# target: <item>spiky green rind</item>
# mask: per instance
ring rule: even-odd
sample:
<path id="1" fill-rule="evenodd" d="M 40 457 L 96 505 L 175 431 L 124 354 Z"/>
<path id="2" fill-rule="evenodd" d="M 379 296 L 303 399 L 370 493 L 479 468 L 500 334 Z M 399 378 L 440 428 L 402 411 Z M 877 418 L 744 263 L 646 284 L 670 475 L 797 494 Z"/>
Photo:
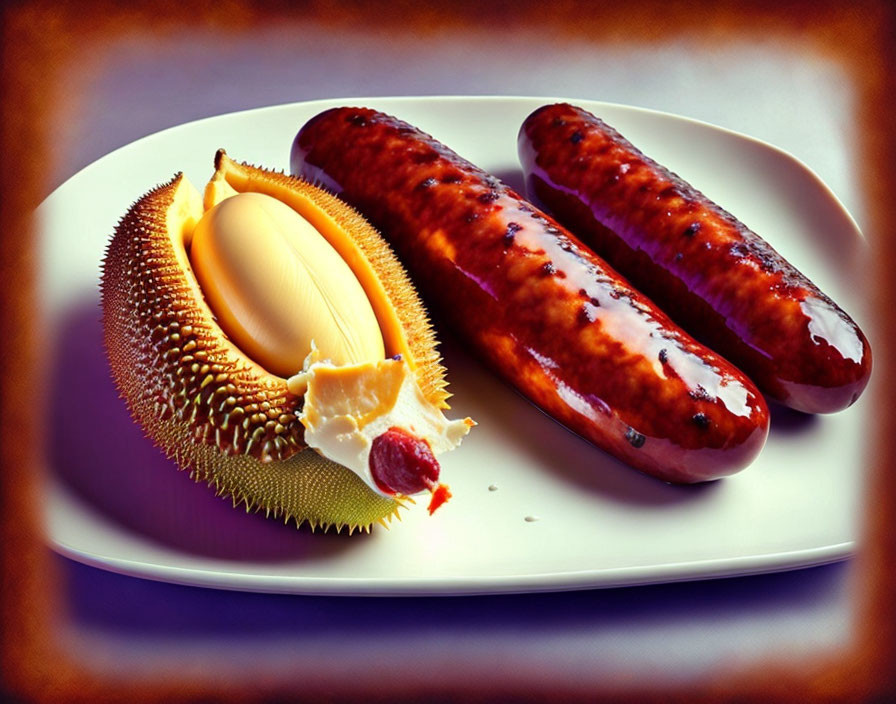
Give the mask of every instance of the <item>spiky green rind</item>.
<path id="1" fill-rule="evenodd" d="M 285 381 L 262 371 L 224 339 L 211 314 L 175 252 L 176 242 L 168 231 L 168 215 L 183 177 L 179 174 L 169 182 L 150 191 L 133 205 L 116 229 L 104 258 L 101 282 L 104 340 L 113 377 L 135 420 L 164 452 L 198 481 L 206 482 L 251 510 L 263 510 L 270 515 L 317 527 L 369 531 L 372 524 L 391 520 L 401 503 L 372 491 L 355 473 L 304 448 L 302 427 L 296 416 L 302 400 L 288 393 Z"/>

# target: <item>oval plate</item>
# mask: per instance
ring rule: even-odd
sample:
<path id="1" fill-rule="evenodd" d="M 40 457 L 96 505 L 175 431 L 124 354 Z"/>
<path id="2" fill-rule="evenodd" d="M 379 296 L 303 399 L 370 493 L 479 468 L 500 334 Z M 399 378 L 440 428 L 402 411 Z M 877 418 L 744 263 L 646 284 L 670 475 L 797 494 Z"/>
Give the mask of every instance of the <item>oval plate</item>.
<path id="1" fill-rule="evenodd" d="M 453 417 L 472 416 L 480 424 L 458 450 L 444 456 L 443 471 L 455 498 L 431 518 L 421 505 L 411 506 L 391 528 L 362 535 L 315 534 L 235 509 L 163 458 L 130 419 L 109 378 L 102 347 L 97 286 L 103 250 L 118 219 L 138 196 L 182 170 L 200 188 L 211 175 L 214 151 L 223 146 L 233 159 L 287 171 L 290 144 L 299 126 L 318 112 L 336 105 L 363 105 L 387 111 L 431 133 L 462 155 L 521 190 L 522 179 L 516 155 L 516 135 L 523 118 L 550 98 L 428 97 L 314 101 L 241 112 L 185 124 L 141 139 L 96 161 L 59 187 L 38 209 L 41 244 L 40 293 L 47 345 L 48 459 L 45 510 L 46 536 L 53 549 L 74 559 L 125 574 L 192 585 L 271 592 L 358 595 L 434 595 L 563 590 L 662 582 L 793 569 L 847 558 L 855 548 L 865 456 L 863 429 L 871 409 L 869 393 L 854 407 L 835 416 L 809 417 L 774 407 L 770 440 L 757 462 L 738 475 L 706 485 L 676 487 L 639 474 L 567 432 L 485 371 L 445 331 L 439 331 L 453 394 Z M 853 220 L 832 193 L 808 168 L 787 154 L 762 142 L 693 120 L 637 108 L 586 101 L 573 101 L 598 115 L 653 158 L 680 174 L 759 233 L 862 322 L 861 269 L 867 247 Z"/>

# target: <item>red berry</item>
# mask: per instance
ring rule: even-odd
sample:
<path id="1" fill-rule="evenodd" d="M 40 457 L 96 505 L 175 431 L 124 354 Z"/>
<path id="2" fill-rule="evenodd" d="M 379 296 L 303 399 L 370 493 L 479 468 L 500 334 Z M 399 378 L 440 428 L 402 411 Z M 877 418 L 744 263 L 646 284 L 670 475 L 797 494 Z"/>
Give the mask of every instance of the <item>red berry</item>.
<path id="1" fill-rule="evenodd" d="M 427 442 L 400 428 L 392 427 L 373 440 L 369 458 L 369 463 L 371 474 L 378 488 L 385 493 L 409 495 L 415 494 L 425 489 L 432 489 L 437 485 L 440 468 Z"/>

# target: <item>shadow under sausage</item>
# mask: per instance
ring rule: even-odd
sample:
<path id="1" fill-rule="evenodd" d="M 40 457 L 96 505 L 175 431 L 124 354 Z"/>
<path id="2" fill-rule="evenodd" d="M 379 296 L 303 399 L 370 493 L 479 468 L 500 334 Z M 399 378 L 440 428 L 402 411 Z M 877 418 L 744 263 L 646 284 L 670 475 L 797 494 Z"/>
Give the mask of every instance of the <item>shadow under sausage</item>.
<path id="1" fill-rule="evenodd" d="M 796 435 L 811 432 L 818 426 L 819 420 L 817 415 L 804 413 L 767 399 L 770 415 L 770 432 L 778 434 Z"/>
<path id="2" fill-rule="evenodd" d="M 520 169 L 506 170 L 496 171 L 491 174 L 515 191 L 522 197 L 526 198 L 525 178 L 521 168 Z"/>

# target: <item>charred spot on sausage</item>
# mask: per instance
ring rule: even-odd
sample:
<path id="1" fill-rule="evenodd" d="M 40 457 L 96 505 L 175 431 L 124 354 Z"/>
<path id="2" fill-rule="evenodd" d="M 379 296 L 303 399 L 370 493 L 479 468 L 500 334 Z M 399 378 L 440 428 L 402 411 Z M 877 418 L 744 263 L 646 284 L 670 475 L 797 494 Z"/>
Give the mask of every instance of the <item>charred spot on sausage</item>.
<path id="1" fill-rule="evenodd" d="M 740 242 L 736 242 L 731 246 L 729 251 L 732 256 L 736 258 L 741 258 L 745 257 L 748 253 L 748 249 L 744 244 Z"/>
<path id="2" fill-rule="evenodd" d="M 505 247 L 509 247 L 513 245 L 516 232 L 522 229 L 522 226 L 514 222 L 509 222 L 502 239 Z"/>
<path id="3" fill-rule="evenodd" d="M 704 401 L 710 401 L 714 399 L 706 390 L 703 386 L 697 385 L 695 389 L 693 389 L 688 392 L 690 397 L 695 400 Z"/>
<path id="4" fill-rule="evenodd" d="M 578 320 L 581 325 L 593 323 L 596 319 L 596 314 L 592 307 L 588 303 L 584 303 L 580 308 L 578 312 Z"/>
<path id="5" fill-rule="evenodd" d="M 635 448 L 641 448 L 645 443 L 646 439 L 645 435 L 641 434 L 630 426 L 625 433 L 625 439 Z"/>

